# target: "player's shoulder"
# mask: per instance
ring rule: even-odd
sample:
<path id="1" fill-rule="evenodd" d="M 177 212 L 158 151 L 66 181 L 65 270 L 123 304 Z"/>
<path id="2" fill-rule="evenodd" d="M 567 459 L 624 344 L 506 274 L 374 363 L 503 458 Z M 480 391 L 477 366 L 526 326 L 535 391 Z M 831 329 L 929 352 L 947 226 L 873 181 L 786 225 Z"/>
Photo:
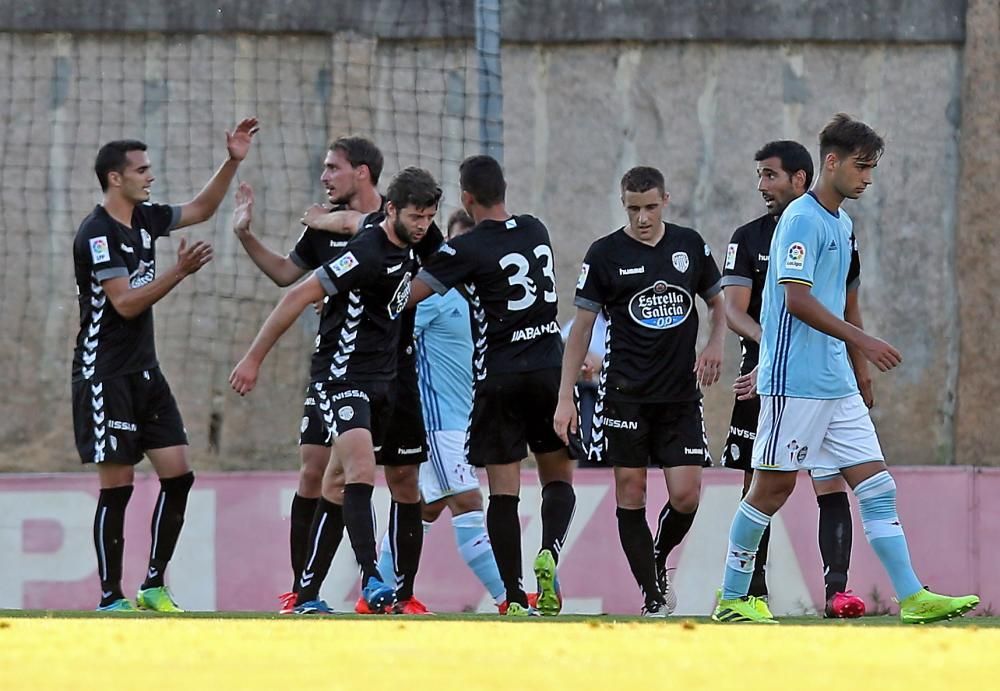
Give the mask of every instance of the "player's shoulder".
<path id="1" fill-rule="evenodd" d="M 667 222 L 665 225 L 665 232 L 670 239 L 673 246 L 686 246 L 695 247 L 700 249 L 709 248 L 703 237 L 698 231 L 693 228 L 679 225 Z"/>
<path id="2" fill-rule="evenodd" d="M 75 240 L 77 242 L 99 235 L 106 235 L 114 230 L 116 223 L 107 213 L 105 209 L 100 205 L 96 205 L 94 209 L 83 219 L 78 227 Z"/>
<path id="3" fill-rule="evenodd" d="M 773 230 L 775 224 L 773 218 L 769 213 L 747 222 L 737 228 L 733 233 L 730 242 L 734 244 L 739 244 L 752 241 L 760 237 L 769 230 Z"/>

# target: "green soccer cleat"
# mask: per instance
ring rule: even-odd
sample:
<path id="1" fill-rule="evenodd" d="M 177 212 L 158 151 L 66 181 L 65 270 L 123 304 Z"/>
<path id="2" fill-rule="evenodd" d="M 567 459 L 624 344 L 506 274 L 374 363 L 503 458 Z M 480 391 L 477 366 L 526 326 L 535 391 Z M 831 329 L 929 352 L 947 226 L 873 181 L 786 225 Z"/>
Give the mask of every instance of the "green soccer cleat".
<path id="1" fill-rule="evenodd" d="M 763 597 L 750 596 L 750 600 L 752 601 L 754 607 L 760 614 L 769 619 L 774 619 L 773 615 L 770 610 L 767 599 Z"/>
<path id="2" fill-rule="evenodd" d="M 556 574 L 556 565 L 555 560 L 550 550 L 542 549 L 534 560 L 534 571 L 537 583 L 538 594 L 535 606 L 542 616 L 554 616 L 560 613 L 562 604 Z"/>
<path id="3" fill-rule="evenodd" d="M 777 624 L 776 620 L 771 616 L 769 610 L 766 615 L 758 609 L 757 598 L 753 597 L 747 597 L 729 600 L 720 600 L 711 617 L 713 621 L 724 623 L 734 623 L 739 622 Z"/>
<path id="4" fill-rule="evenodd" d="M 903 623 L 916 624 L 923 624 L 946 620 L 961 616 L 975 608 L 980 602 L 979 596 L 973 595 L 954 597 L 937 594 L 926 589 L 922 589 L 899 602 L 900 612 L 900 619 Z"/>
<path id="5" fill-rule="evenodd" d="M 165 586 L 151 588 L 141 589 L 137 592 L 136 604 L 140 610 L 147 610 L 165 613 L 182 613 L 185 611 L 177 605 L 172 595 Z"/>
<path id="6" fill-rule="evenodd" d="M 516 602 L 511 602 L 506 611 L 505 616 L 512 617 L 525 617 L 540 616 L 540 613 L 535 608 L 529 607 L 525 607 Z"/>
<path id="7" fill-rule="evenodd" d="M 95 611 L 104 612 L 136 612 L 138 611 L 134 605 L 126 598 L 120 598 L 107 605 L 97 607 Z"/>

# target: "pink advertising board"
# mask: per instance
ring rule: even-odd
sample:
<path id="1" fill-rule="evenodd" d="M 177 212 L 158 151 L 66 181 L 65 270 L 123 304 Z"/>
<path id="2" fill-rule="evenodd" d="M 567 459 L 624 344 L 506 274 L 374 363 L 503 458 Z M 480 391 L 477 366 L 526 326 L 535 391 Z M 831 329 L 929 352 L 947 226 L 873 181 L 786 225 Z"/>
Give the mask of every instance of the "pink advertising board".
<path id="1" fill-rule="evenodd" d="M 277 595 L 289 589 L 292 577 L 288 557 L 288 510 L 297 482 L 295 473 L 200 473 L 190 499 L 186 525 L 167 579 L 181 605 L 194 610 L 273 610 Z M 96 604 L 98 585 L 91 533 L 97 480 L 89 473 L 0 476 L 0 608 L 53 609 L 92 609 Z M 982 594 L 985 607 L 1000 603 L 1000 551 L 1000 468 L 895 468 L 900 511 L 920 579 L 939 592 Z M 642 603 L 618 541 L 612 478 L 608 470 L 578 470 L 576 485 L 578 504 L 571 532 L 562 553 L 560 575 L 567 612 L 637 614 Z M 714 468 L 706 472 L 701 507 L 689 536 L 671 557 L 679 599 L 678 614 L 709 614 L 722 573 L 729 525 L 739 496 L 741 473 Z M 773 523 L 768 576 L 775 613 L 815 612 L 823 597 L 822 569 L 817 543 L 817 505 L 807 478 L 801 477 L 795 494 Z M 435 611 L 494 611 L 491 602 L 458 555 L 446 512 L 426 537 L 416 595 Z M 159 485 L 154 477 L 141 475 L 126 518 L 126 591 L 133 593 L 142 577 L 150 542 L 148 522 Z M 872 606 L 875 592 L 891 608 L 891 588 L 867 542 L 855 510 L 854 547 L 850 586 Z M 335 609 L 350 610 L 358 594 L 358 574 L 346 538 L 321 593 Z M 529 565 L 540 540 L 539 489 L 534 473 L 525 471 L 521 506 L 526 588 L 535 586 Z M 652 525 L 666 497 L 662 474 L 650 471 L 648 516 Z M 389 494 L 383 485 L 375 490 L 380 535 L 388 512 Z"/>

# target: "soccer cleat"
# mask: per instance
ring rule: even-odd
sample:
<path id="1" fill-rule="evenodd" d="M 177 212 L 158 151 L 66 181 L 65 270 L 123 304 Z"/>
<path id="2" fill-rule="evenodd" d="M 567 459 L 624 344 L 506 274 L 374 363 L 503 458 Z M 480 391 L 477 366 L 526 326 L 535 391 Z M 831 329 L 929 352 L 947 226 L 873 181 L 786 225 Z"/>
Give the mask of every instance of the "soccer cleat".
<path id="1" fill-rule="evenodd" d="M 727 600 L 720 600 L 711 617 L 713 621 L 724 623 L 744 622 L 749 623 L 766 623 L 773 624 L 777 623 L 773 617 L 764 615 L 757 609 L 756 602 L 757 598 L 749 597 Z"/>
<path id="2" fill-rule="evenodd" d="M 126 598 L 120 598 L 107 605 L 97 607 L 95 611 L 104 612 L 138 612 L 137 608 Z"/>
<path id="3" fill-rule="evenodd" d="M 641 610 L 641 616 L 649 618 L 667 618 L 671 612 L 667 604 L 661 600 L 653 600 L 645 603 Z"/>
<path id="4" fill-rule="evenodd" d="M 297 594 L 294 592 L 287 592 L 278 596 L 279 604 L 280 602 L 279 614 L 291 614 L 294 612 L 297 602 Z"/>
<path id="5" fill-rule="evenodd" d="M 335 613 L 324 600 L 319 599 L 303 602 L 294 607 L 293 613 L 297 615 L 307 615 L 320 614 L 331 615 Z"/>
<path id="6" fill-rule="evenodd" d="M 656 579 L 660 591 L 663 597 L 667 615 L 673 613 L 677 606 L 677 596 L 676 592 L 673 588 L 669 574 L 672 569 L 661 569 L 657 567 Z"/>
<path id="7" fill-rule="evenodd" d="M 526 617 L 541 616 L 540 612 L 535 608 L 530 606 L 526 608 L 519 603 L 515 602 L 509 604 L 509 605 L 505 612 L 505 616 L 512 617 Z"/>
<path id="8" fill-rule="evenodd" d="M 411 597 L 410 599 L 402 601 L 398 601 L 393 605 L 392 610 L 393 614 L 412 615 L 434 615 L 428 610 L 426 606 L 415 597 Z"/>
<path id="9" fill-rule="evenodd" d="M 866 612 L 866 607 L 863 600 L 849 591 L 835 593 L 827 602 L 825 608 L 825 618 L 856 618 L 864 616 Z"/>
<path id="10" fill-rule="evenodd" d="M 554 616 L 560 613 L 562 605 L 561 595 L 556 574 L 556 562 L 550 550 L 544 549 L 539 552 L 534 561 L 534 571 L 538 587 L 538 591 L 535 606 L 543 616 Z"/>
<path id="11" fill-rule="evenodd" d="M 392 587 L 384 583 L 375 576 L 371 576 L 362 590 L 362 596 L 371 611 L 377 613 L 384 613 L 395 604 L 396 600 L 395 591 Z"/>
<path id="12" fill-rule="evenodd" d="M 749 596 L 754 607 L 759 613 L 767 618 L 772 619 L 774 618 L 769 608 L 768 602 L 766 597 Z"/>
<path id="13" fill-rule="evenodd" d="M 506 600 L 497 604 L 498 612 L 501 616 L 506 615 L 509 607 L 509 602 Z M 526 596 L 529 608 L 535 608 L 537 601 L 537 593 L 527 593 Z"/>
<path id="14" fill-rule="evenodd" d="M 148 610 L 163 613 L 182 613 L 186 611 L 179 607 L 166 586 L 141 589 L 137 592 L 136 604 L 140 610 Z"/>
<path id="15" fill-rule="evenodd" d="M 363 615 L 372 615 L 377 613 L 370 608 L 367 602 L 364 597 L 359 597 L 355 605 L 354 611 L 358 614 Z M 387 613 L 387 611 L 384 611 L 380 613 Z"/>
<path id="16" fill-rule="evenodd" d="M 962 615 L 972 610 L 980 603 L 979 596 L 973 595 L 954 597 L 937 594 L 925 589 L 923 589 L 899 602 L 900 612 L 900 619 L 903 623 L 922 624 L 951 619 Z"/>

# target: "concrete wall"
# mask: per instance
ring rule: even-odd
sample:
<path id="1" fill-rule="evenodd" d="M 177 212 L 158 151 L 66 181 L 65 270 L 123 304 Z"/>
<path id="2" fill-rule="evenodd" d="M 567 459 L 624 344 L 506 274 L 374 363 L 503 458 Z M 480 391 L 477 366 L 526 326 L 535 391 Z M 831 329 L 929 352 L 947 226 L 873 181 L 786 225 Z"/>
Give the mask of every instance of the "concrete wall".
<path id="1" fill-rule="evenodd" d="M 677 40 L 622 41 L 630 16 L 624 10 L 651 12 L 647 2 L 616 10 L 600 43 L 557 21 L 556 42 L 509 42 L 503 47 L 505 151 L 511 208 L 540 215 L 554 232 L 563 318 L 571 316 L 571 294 L 580 259 L 591 240 L 623 223 L 616 181 L 629 166 L 646 162 L 664 169 L 672 197 L 668 216 L 701 231 L 720 257 L 734 227 L 764 210 L 754 189 L 753 152 L 771 138 L 798 138 L 815 153 L 815 132 L 839 109 L 855 114 L 885 134 L 889 145 L 872 189 L 849 207 L 862 241 L 864 317 L 872 330 L 902 348 L 904 367 L 876 380 L 878 406 L 874 414 L 890 460 L 909 463 L 953 462 L 958 444 L 961 462 L 1000 463 L 1000 443 L 981 404 L 998 371 L 989 277 L 998 269 L 976 257 L 993 251 L 990 177 L 976 175 L 996 168 L 996 8 L 988 2 L 971 1 L 968 43 L 962 46 L 965 3 L 905 3 L 890 14 L 874 4 L 867 21 L 825 22 L 820 10 L 808 15 L 802 3 L 741 3 L 733 0 Z M 226 33 L 230 25 L 193 24 L 199 34 L 22 33 L 45 4 L 0 4 L 0 39 L 0 246 L 3 258 L 0 301 L 0 376 L 7 385 L 0 401 L 0 466 L 67 469 L 75 464 L 69 420 L 68 371 L 77 314 L 72 280 L 71 239 L 78 222 L 100 197 L 90 168 L 96 148 L 111 137 L 138 136 L 151 144 L 158 199 L 177 202 L 192 196 L 224 157 L 222 131 L 244 113 L 256 113 L 264 124 L 257 146 L 239 174 L 259 191 L 257 231 L 277 250 L 294 243 L 300 211 L 322 197 L 316 180 L 329 138 L 346 131 L 372 134 L 387 154 L 386 178 L 402 165 L 422 164 L 443 180 L 453 207 L 457 160 L 478 150 L 475 59 L 466 40 L 419 42 L 366 39 L 355 33 L 319 34 Z M 190 233 L 214 241 L 217 260 L 157 306 L 158 345 L 162 363 L 178 395 L 201 467 L 287 466 L 293 459 L 306 357 L 316 322 L 308 314 L 268 360 L 260 390 L 244 401 L 228 392 L 227 373 L 281 293 L 254 269 L 227 228 L 231 199 L 213 220 Z M 742 24 L 719 18 L 752 8 L 764 15 L 746 15 L 746 26 L 781 14 L 794 37 L 811 29 L 818 40 L 783 43 L 721 42 Z M 731 401 L 724 382 L 708 393 L 709 434 L 717 454 L 725 432 Z M 504 13 L 504 32 L 528 37 L 542 19 L 535 4 L 513 3 Z M 104 2 L 101 11 L 54 19 L 68 28 L 103 28 L 116 3 Z M 183 7 L 168 18 L 143 16 L 153 26 L 170 32 L 183 24 Z M 463 6 L 439 27 L 470 25 Z M 862 31 L 861 26 L 898 26 L 891 38 Z M 726 379 L 736 370 L 736 341 L 730 338 Z M 170 265 L 174 244 L 160 243 L 160 266 Z M 262 13 L 244 29 L 272 28 Z M 830 41 L 860 31 L 866 42 Z"/>

